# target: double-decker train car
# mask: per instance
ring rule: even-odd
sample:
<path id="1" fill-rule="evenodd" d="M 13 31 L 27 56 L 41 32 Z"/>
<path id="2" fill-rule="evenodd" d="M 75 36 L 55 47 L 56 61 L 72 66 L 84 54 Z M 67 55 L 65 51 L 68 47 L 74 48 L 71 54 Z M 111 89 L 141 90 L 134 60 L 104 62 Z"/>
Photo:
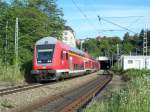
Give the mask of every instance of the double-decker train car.
<path id="1" fill-rule="evenodd" d="M 37 80 L 37 81 L 54 80 L 61 78 L 71 77 L 81 75 L 99 70 L 100 69 L 100 65 L 99 62 L 92 58 L 91 56 L 84 52 L 76 48 L 71 47 L 53 37 L 44 37 L 36 42 L 34 48 L 33 65 L 31 73 Z"/>

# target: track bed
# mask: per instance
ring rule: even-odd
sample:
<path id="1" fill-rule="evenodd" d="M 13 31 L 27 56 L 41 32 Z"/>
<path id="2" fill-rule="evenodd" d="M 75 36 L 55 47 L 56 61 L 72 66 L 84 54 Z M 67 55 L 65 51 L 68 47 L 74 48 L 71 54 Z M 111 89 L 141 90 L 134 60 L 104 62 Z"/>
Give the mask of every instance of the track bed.
<path id="1" fill-rule="evenodd" d="M 97 78 L 97 79 L 86 84 L 81 87 L 76 89 L 77 90 L 73 90 L 63 95 L 57 97 L 57 99 L 53 101 L 51 101 L 46 105 L 38 109 L 33 111 L 34 112 L 68 112 L 75 111 L 80 108 L 80 107 L 84 105 L 93 97 L 101 90 L 102 90 L 103 87 L 111 80 L 112 76 L 109 75 L 105 76 L 104 75 Z"/>
<path id="2" fill-rule="evenodd" d="M 36 107 L 36 109 L 43 106 L 43 105 L 47 106 L 46 105 L 51 102 L 49 101 L 54 101 L 53 103 L 59 100 L 57 99 L 60 98 L 63 100 L 65 99 L 63 98 L 70 98 L 68 99 L 77 98 L 74 96 L 75 97 L 71 96 L 82 92 L 86 88 L 82 88 L 84 85 L 95 85 L 91 83 L 100 77 L 106 77 L 102 75 L 97 75 L 103 73 L 99 71 L 100 72 L 93 73 L 89 75 L 86 75 L 84 76 L 71 79 L 58 82 L 59 83 L 47 84 L 46 86 L 42 86 L 37 88 L 32 89 L 28 89 L 28 90 L 11 94 L 5 95 L 0 97 L 0 101 L 6 101 L 4 100 L 10 101 L 8 102 L 12 104 L 12 108 L 10 108 L 0 107 L 0 111 L 5 112 L 12 112 L 23 111 L 30 112 L 30 110 L 38 111 L 40 110 L 34 110 Z M 82 90 L 77 91 L 78 88 L 81 88 L 81 89 Z M 64 107 L 63 104 L 61 109 Z M 99 82 L 101 82 L 100 80 Z M 56 105 L 55 103 L 54 105 Z M 61 104 L 61 101 L 60 102 Z M 59 106 L 59 103 L 58 104 Z"/>

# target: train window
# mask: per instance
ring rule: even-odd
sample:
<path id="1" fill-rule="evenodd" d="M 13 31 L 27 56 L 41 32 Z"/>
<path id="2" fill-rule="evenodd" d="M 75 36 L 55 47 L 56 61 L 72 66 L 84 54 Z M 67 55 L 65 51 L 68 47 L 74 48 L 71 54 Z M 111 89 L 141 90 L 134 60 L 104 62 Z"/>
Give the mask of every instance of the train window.
<path id="1" fill-rule="evenodd" d="M 68 53 L 66 53 L 66 60 L 68 60 Z"/>
<path id="2" fill-rule="evenodd" d="M 37 63 L 40 64 L 48 63 L 52 63 L 53 56 L 54 52 L 55 45 L 53 44 L 46 44 L 42 45 L 37 45 L 36 48 L 36 53 Z"/>

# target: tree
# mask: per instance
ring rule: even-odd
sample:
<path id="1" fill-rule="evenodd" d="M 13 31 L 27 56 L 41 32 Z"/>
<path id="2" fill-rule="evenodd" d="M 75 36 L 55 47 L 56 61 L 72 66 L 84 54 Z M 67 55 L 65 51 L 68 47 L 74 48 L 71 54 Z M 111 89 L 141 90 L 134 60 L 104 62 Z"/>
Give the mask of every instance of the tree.
<path id="1" fill-rule="evenodd" d="M 144 29 L 142 29 L 139 35 L 140 40 L 142 40 L 143 42 L 144 32 L 145 32 Z"/>
<path id="2" fill-rule="evenodd" d="M 123 49 L 122 47 L 123 54 L 130 54 L 128 53 L 132 52 L 132 54 L 142 54 L 142 50 L 141 50 L 143 47 L 143 42 L 144 30 L 141 30 L 140 34 L 138 35 L 139 34 L 132 35 L 134 36 L 129 35 L 128 31 L 126 34 L 125 32 L 123 43 L 122 41 Z"/>
<path id="3" fill-rule="evenodd" d="M 125 43 L 123 43 L 123 54 L 128 54 L 129 56 L 129 53 L 133 51 L 134 47 L 131 43 L 127 42 Z"/>
<path id="4" fill-rule="evenodd" d="M 129 34 L 129 32 L 126 32 L 124 35 L 123 39 L 124 41 L 128 41 L 130 37 Z"/>
<path id="5" fill-rule="evenodd" d="M 8 51 L 9 55 L 8 59 L 7 59 L 10 64 L 13 64 L 14 54 L 14 42 L 15 24 L 15 20 L 18 16 L 19 20 L 19 60 L 21 64 L 22 64 L 32 59 L 33 51 L 33 47 L 34 43 L 42 37 L 49 36 L 53 36 L 59 39 L 61 39 L 65 21 L 61 18 L 63 18 L 63 14 L 61 10 L 57 6 L 57 5 L 54 0 L 15 0 L 9 5 L 5 5 L 5 3 L 2 4 L 0 1 L 0 7 L 1 5 L 6 8 L 0 8 L 0 12 L 4 12 L 0 14 L 0 23 L 4 26 L 0 31 L 0 39 L 1 43 L 3 43 L 0 47 L 2 50 L 4 46 L 5 48 L 5 37 L 6 33 L 5 28 L 7 20 L 8 22 L 8 29 L 7 33 L 8 41 Z M 3 53 L 0 54 L 3 55 Z"/>
<path id="6" fill-rule="evenodd" d="M 88 52 L 95 57 L 102 56 L 111 56 L 116 54 L 117 50 L 116 45 L 121 43 L 121 41 L 119 37 L 101 37 L 101 38 L 97 40 L 98 39 L 94 39 L 94 38 L 89 40 L 84 43 L 84 47 L 86 47 Z"/>
<path id="7" fill-rule="evenodd" d="M 100 51 L 98 48 L 96 44 L 96 40 L 95 39 L 91 39 L 86 41 L 83 43 L 83 48 L 86 49 L 86 53 L 87 52 L 93 56 L 93 57 L 97 57 Z"/>

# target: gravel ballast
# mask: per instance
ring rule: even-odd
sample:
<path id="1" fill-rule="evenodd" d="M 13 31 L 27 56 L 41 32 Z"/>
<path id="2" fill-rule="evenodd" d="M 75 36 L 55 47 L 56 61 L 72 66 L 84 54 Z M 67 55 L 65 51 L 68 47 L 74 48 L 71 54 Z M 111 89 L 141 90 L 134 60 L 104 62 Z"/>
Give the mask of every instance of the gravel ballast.
<path id="1" fill-rule="evenodd" d="M 29 105 L 36 101 L 38 101 L 38 99 L 44 98 L 46 96 L 51 96 L 59 94 L 65 91 L 69 91 L 71 89 L 79 87 L 86 83 L 96 79 L 99 75 L 96 75 L 101 73 L 102 72 L 98 71 L 100 72 L 93 73 L 89 75 L 87 75 L 80 77 L 75 78 L 68 80 L 62 81 L 54 84 L 50 84 L 45 86 L 33 89 L 25 91 L 12 94 L 0 97 L 0 112 L 9 112 L 17 108 L 21 108 L 25 106 Z"/>

